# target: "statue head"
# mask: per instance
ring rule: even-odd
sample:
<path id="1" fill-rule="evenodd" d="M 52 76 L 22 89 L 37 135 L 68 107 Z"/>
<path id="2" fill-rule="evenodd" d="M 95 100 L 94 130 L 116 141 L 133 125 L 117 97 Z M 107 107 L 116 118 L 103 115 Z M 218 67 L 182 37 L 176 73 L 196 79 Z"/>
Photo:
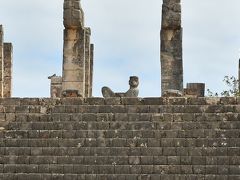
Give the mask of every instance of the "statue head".
<path id="1" fill-rule="evenodd" d="M 131 76 L 129 80 L 130 89 L 131 88 L 137 88 L 139 84 L 139 78 L 136 76 Z"/>

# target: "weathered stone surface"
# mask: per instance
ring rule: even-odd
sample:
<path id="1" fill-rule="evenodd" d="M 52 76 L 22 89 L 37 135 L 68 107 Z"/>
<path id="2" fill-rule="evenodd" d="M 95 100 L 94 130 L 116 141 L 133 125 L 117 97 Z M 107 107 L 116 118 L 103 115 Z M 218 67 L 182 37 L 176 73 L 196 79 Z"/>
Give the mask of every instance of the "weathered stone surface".
<path id="1" fill-rule="evenodd" d="M 162 96 L 165 97 L 182 97 L 183 95 L 183 93 L 182 92 L 178 90 L 168 89 L 169 90 L 165 90 Z"/>
<path id="2" fill-rule="evenodd" d="M 184 89 L 184 94 L 185 96 L 194 97 L 204 97 L 205 95 L 205 84 L 203 83 L 187 83 L 187 87 L 188 88 Z"/>
<path id="3" fill-rule="evenodd" d="M 62 79 L 63 77 L 62 89 L 63 93 L 68 90 L 76 90 L 81 97 L 85 97 L 85 30 L 80 28 L 78 29 L 65 29 L 64 32 L 64 36 L 63 67 L 63 74 Z"/>
<path id="4" fill-rule="evenodd" d="M 91 29 L 89 28 L 85 28 L 85 97 L 90 97 L 90 88 L 91 84 L 90 80 L 91 76 L 90 78 L 91 70 L 91 47 L 90 43 Z"/>
<path id="5" fill-rule="evenodd" d="M 4 74 L 3 91 L 3 97 L 11 97 L 12 95 L 12 72 L 13 56 L 13 47 L 11 43 L 4 43 L 4 61 L 3 59 L 4 67 Z"/>
<path id="6" fill-rule="evenodd" d="M 84 27 L 84 13 L 82 9 L 80 4 L 80 0 L 64 0 L 64 27 L 65 25 L 64 35 L 63 61 L 62 88 L 62 93 L 65 97 L 69 95 L 72 97 L 74 92 L 74 96 L 87 97 L 92 97 L 91 86 L 92 88 L 91 76 L 92 72 L 91 67 L 91 60 L 92 55 L 90 54 L 94 51 L 91 51 L 90 38 L 91 32 L 90 28 Z"/>
<path id="7" fill-rule="evenodd" d="M 56 76 L 56 74 L 53 75 L 48 77 L 48 79 L 52 80 L 51 81 L 50 90 L 50 97 L 53 98 L 58 98 L 62 97 L 62 77 L 60 76 Z"/>
<path id="8" fill-rule="evenodd" d="M 100 98 L 69 98 L 59 99 L 57 104 L 56 99 L 18 98 L 8 98 L 0 99 L 0 179 L 50 179 L 79 179 L 83 180 L 96 179 L 122 179 L 127 180 L 148 179 L 152 180 L 167 179 L 215 179 L 238 179 L 240 172 L 239 168 L 240 162 L 239 127 L 239 105 L 236 98 L 182 98 L 112 98 L 108 99 Z M 15 111 L 10 113 L 5 111 L 10 105 Z M 153 113 L 150 109 L 157 109 Z M 34 109 L 39 111 L 31 111 Z"/>
<path id="9" fill-rule="evenodd" d="M 13 48 L 11 43 L 4 43 L 4 36 L 3 27 L 4 26 L 0 25 L 0 97 L 11 97 L 12 93 L 12 54 Z"/>
<path id="10" fill-rule="evenodd" d="M 4 76 L 4 68 L 3 64 L 4 66 L 3 60 L 4 62 L 3 58 L 4 58 L 3 52 L 4 44 L 4 34 L 3 27 L 4 26 L 0 25 L 0 97 L 3 97 L 3 82 L 4 78 L 3 80 Z"/>
<path id="11" fill-rule="evenodd" d="M 139 78 L 136 76 L 131 76 L 129 81 L 130 89 L 125 93 L 114 93 L 111 89 L 107 87 L 103 87 L 102 89 L 102 93 L 104 98 L 117 97 L 138 97 L 139 91 L 137 87 L 138 87 L 139 83 Z"/>
<path id="12" fill-rule="evenodd" d="M 84 13 L 82 9 L 80 4 L 80 0 L 64 0 L 64 24 L 65 28 L 70 29 L 77 29 L 81 27 L 82 29 L 84 26 Z"/>
<path id="13" fill-rule="evenodd" d="M 180 0 L 164 0 L 162 8 L 162 18 L 161 41 L 161 78 L 162 96 L 165 91 L 170 89 L 174 90 L 183 91 L 183 82 L 182 47 L 182 38 L 181 15 L 181 9 Z"/>
<path id="14" fill-rule="evenodd" d="M 116 95 L 111 89 L 107 87 L 103 87 L 102 89 L 102 93 L 104 98 L 116 97 Z"/>
<path id="15" fill-rule="evenodd" d="M 89 96 L 92 97 L 93 85 L 93 74 L 94 68 L 93 70 L 94 64 L 94 44 L 91 44 L 90 47 L 90 81 L 89 92 Z"/>

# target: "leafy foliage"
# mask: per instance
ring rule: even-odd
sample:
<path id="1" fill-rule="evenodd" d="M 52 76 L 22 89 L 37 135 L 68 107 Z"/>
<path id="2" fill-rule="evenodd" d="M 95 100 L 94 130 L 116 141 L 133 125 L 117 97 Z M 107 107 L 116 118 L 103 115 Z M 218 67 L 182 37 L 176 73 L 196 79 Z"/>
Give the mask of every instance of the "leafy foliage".
<path id="1" fill-rule="evenodd" d="M 239 85 L 240 85 L 239 81 L 236 77 L 232 76 L 225 76 L 223 80 L 223 81 L 228 88 L 228 89 L 223 91 L 223 92 L 220 93 L 221 96 L 227 97 L 232 96 L 240 96 Z M 211 90 L 207 89 L 207 92 L 208 96 L 212 97 L 217 96 L 215 97 L 219 96 L 219 94 L 217 93 L 212 92 Z"/>

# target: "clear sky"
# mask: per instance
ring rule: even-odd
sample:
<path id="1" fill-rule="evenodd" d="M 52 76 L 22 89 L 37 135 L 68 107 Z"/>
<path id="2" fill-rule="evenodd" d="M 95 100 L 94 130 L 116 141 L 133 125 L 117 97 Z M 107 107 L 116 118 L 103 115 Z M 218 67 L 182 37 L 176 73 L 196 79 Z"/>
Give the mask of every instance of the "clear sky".
<path id="1" fill-rule="evenodd" d="M 160 96 L 160 54 L 159 50 L 160 42 L 159 36 L 160 32 L 161 16 L 161 8 L 162 0 L 82 0 L 82 5 L 85 12 L 85 19 L 86 25 L 92 28 L 92 41 L 95 45 L 94 80 L 94 85 L 93 96 L 101 96 L 101 86 L 109 86 L 115 91 L 126 91 L 128 88 L 128 80 L 130 75 L 137 75 L 140 79 L 140 97 Z M 63 4 L 63 0 L 0 0 L 0 24 L 4 25 L 6 42 L 11 41 L 14 46 L 14 54 L 13 95 L 17 97 L 49 97 L 49 81 L 47 77 L 55 73 L 61 76 L 62 66 L 63 28 L 62 22 Z M 240 0 L 184 0 L 182 4 L 183 10 L 183 26 L 184 32 L 183 36 L 184 78 L 184 85 L 188 82 L 205 82 L 208 88 L 214 91 L 220 91 L 224 88 L 222 80 L 225 75 L 237 75 L 240 43 L 240 13 L 239 9 L 240 5 Z"/>

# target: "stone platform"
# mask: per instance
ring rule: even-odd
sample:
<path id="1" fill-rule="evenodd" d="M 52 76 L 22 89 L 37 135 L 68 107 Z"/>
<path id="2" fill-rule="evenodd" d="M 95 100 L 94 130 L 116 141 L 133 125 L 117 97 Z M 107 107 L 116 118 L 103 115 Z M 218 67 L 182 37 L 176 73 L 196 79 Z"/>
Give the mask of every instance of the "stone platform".
<path id="1" fill-rule="evenodd" d="M 24 99 L 13 98 L 9 99 L 0 99 L 0 180 L 7 180 L 240 180 L 240 98 L 112 98 L 108 99 L 96 98 L 83 99 L 79 98 L 59 99 Z"/>

